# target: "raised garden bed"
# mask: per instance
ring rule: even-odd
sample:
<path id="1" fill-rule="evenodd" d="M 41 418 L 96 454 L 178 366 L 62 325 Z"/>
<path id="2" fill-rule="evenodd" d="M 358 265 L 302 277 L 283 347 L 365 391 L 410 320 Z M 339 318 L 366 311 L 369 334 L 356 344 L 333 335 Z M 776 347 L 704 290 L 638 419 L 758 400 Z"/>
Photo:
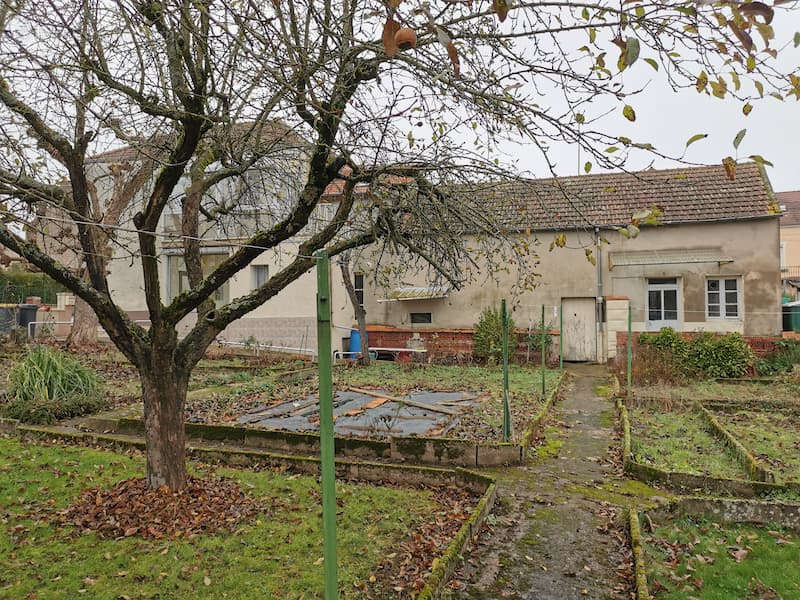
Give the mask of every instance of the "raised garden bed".
<path id="1" fill-rule="evenodd" d="M 252 451 L 248 465 L 259 465 L 258 473 L 218 467 L 213 472 L 239 481 L 268 506 L 264 515 L 223 535 L 205 535 L 183 540 L 146 540 L 134 536 L 112 541 L 54 526 L 41 518 L 72 502 L 82 488 L 107 485 L 142 472 L 142 458 L 89 449 L 23 445 L 14 440 L 0 439 L 4 477 L 0 485 L 0 501 L 7 510 L 6 534 L 0 538 L 3 560 L 0 589 L 16 598 L 58 591 L 73 597 L 108 597 L 155 595 L 169 589 L 172 598 L 217 597 L 233 594 L 238 598 L 287 597 L 321 597 L 321 522 L 319 514 L 318 480 L 300 473 L 313 472 L 318 463 L 309 459 L 283 460 Z M 340 482 L 337 486 L 340 583 L 343 598 L 405 598 L 422 590 L 423 597 L 433 597 L 446 582 L 457 558 L 490 509 L 494 498 L 494 485 L 489 478 L 467 472 L 356 463 L 336 466 L 340 478 L 404 483 L 402 488 Z M 21 435 L 81 443 L 106 443 L 120 447 L 137 446 L 122 436 L 99 436 L 89 439 L 57 433 L 57 428 L 23 431 Z M 221 448 L 206 448 L 204 458 L 216 458 L 225 463 L 242 463 L 243 455 Z M 195 465 L 193 471 L 203 473 L 210 467 Z M 282 466 L 279 472 L 266 467 L 271 464 Z"/>
<path id="2" fill-rule="evenodd" d="M 779 411 L 764 412 L 756 411 L 725 412 L 719 411 L 714 415 L 757 459 L 768 467 L 779 481 L 800 481 L 800 423 L 797 416 Z"/>
<path id="3" fill-rule="evenodd" d="M 800 506 L 739 500 L 722 500 L 689 498 L 667 507 L 632 516 L 632 531 L 640 527 L 641 533 L 638 538 L 640 550 L 637 557 L 634 535 L 634 553 L 637 571 L 647 576 L 637 579 L 638 596 L 640 600 L 650 597 L 670 600 L 746 598 L 771 599 L 800 597 L 800 572 L 792 567 L 800 560 L 800 546 L 797 535 Z"/>

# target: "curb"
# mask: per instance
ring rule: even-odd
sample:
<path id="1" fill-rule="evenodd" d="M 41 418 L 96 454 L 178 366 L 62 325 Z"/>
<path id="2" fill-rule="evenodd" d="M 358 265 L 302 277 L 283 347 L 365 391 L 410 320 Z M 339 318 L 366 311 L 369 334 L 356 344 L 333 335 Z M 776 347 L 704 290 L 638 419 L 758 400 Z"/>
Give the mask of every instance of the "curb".
<path id="1" fill-rule="evenodd" d="M 434 559 L 431 572 L 424 587 L 415 600 L 432 600 L 439 597 L 462 558 L 462 554 L 469 544 L 473 536 L 477 534 L 486 517 L 490 513 L 496 498 L 496 483 L 491 483 L 468 520 L 464 522 L 444 553 L 440 558 Z"/>
<path id="2" fill-rule="evenodd" d="M 635 596 L 636 600 L 651 600 L 648 588 L 644 555 L 641 537 L 641 527 L 638 513 L 635 508 L 630 508 L 628 518 L 629 534 L 633 557 L 633 563 Z"/>
<path id="3" fill-rule="evenodd" d="M 800 503 L 796 503 L 777 501 L 762 501 L 747 499 L 695 497 L 684 497 L 657 508 L 649 509 L 645 513 L 654 515 L 657 519 L 661 516 L 667 514 L 674 516 L 700 515 L 708 517 L 722 523 L 749 523 L 763 526 L 772 525 L 779 525 L 795 531 L 800 531 Z"/>
<path id="4" fill-rule="evenodd" d="M 562 385 L 567 377 L 567 372 L 563 369 L 554 387 L 549 394 L 544 404 L 529 423 L 521 439 L 521 451 L 523 463 L 527 457 L 527 453 L 533 436 L 541 427 L 560 394 Z"/>
<path id="5" fill-rule="evenodd" d="M 623 469 L 625 473 L 638 480 L 648 483 L 659 483 L 672 490 L 680 492 L 703 490 L 711 492 L 747 498 L 765 496 L 778 492 L 798 490 L 798 486 L 790 484 L 782 485 L 764 481 L 737 479 L 728 479 L 663 470 L 634 460 L 631 451 L 631 439 L 629 418 L 627 408 L 619 397 L 615 401 L 620 415 L 623 437 Z"/>
<path id="6" fill-rule="evenodd" d="M 732 451 L 753 480 L 762 482 L 775 483 L 775 477 L 772 471 L 758 463 L 754 456 L 729 432 L 716 419 L 699 401 L 695 401 L 695 407 L 701 414 L 710 428 L 712 433 L 727 444 Z"/>

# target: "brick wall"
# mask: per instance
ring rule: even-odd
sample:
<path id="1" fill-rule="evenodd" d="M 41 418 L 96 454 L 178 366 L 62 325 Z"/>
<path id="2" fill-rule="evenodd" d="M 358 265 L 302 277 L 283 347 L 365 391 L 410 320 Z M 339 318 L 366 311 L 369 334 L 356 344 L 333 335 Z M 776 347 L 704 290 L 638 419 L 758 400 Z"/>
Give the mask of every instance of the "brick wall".
<path id="1" fill-rule="evenodd" d="M 473 359 L 473 343 L 474 329 L 407 329 L 384 326 L 368 325 L 369 345 L 373 347 L 404 348 L 417 348 L 427 350 L 427 360 L 435 362 L 442 361 L 446 362 L 459 361 L 467 362 Z M 525 338 L 527 330 L 517 330 L 518 343 L 514 353 L 514 359 L 518 362 L 526 362 L 539 363 L 541 359 L 539 351 L 532 348 L 529 353 Z M 552 341 L 547 359 L 551 366 L 558 363 L 558 331 L 550 331 Z"/>

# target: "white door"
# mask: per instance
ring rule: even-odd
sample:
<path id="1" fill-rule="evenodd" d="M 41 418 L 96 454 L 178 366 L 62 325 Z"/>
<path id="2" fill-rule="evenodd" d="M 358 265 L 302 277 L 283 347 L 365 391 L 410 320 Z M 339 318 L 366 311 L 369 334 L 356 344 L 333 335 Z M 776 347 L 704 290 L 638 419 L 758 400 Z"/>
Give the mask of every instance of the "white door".
<path id="1" fill-rule="evenodd" d="M 563 320 L 563 344 L 564 360 L 571 361 L 592 361 L 596 359 L 596 316 L 595 309 L 596 303 L 595 298 L 568 298 L 562 300 Z"/>

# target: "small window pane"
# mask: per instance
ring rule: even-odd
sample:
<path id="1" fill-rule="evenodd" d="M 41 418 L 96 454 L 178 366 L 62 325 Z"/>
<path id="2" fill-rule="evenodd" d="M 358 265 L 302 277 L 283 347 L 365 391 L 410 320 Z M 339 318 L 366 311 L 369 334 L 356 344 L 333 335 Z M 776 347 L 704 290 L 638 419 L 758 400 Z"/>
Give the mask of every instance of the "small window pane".
<path id="1" fill-rule="evenodd" d="M 268 265 L 253 265 L 254 279 L 253 277 L 254 288 L 258 288 L 267 283 L 269 276 L 269 269 Z"/>
<path id="2" fill-rule="evenodd" d="M 737 292 L 726 292 L 725 295 L 725 302 L 728 303 L 734 304 L 738 303 L 738 296 Z"/>
<path id="3" fill-rule="evenodd" d="M 661 320 L 661 295 L 660 291 L 655 291 L 651 290 L 648 294 L 649 306 L 649 312 L 648 319 L 651 321 L 656 321 Z"/>
<path id="4" fill-rule="evenodd" d="M 733 291 L 737 290 L 737 280 L 735 279 L 726 279 L 725 282 L 725 290 L 733 290 Z"/>
<path id="5" fill-rule="evenodd" d="M 677 285 L 677 278 L 652 278 L 648 280 L 648 284 L 653 285 Z"/>
<path id="6" fill-rule="evenodd" d="M 711 303 L 708 307 L 708 315 L 711 317 L 719 317 L 720 315 L 720 306 L 718 305 L 711 305 Z"/>
<path id="7" fill-rule="evenodd" d="M 666 290 L 663 292 L 664 314 L 664 320 L 677 320 L 677 290 Z"/>
<path id="8" fill-rule="evenodd" d="M 729 317 L 737 317 L 738 315 L 738 304 L 726 304 L 726 316 Z"/>
<path id="9" fill-rule="evenodd" d="M 719 304 L 720 300 L 720 293 L 718 292 L 709 292 L 708 295 L 708 303 L 711 304 Z"/>
<path id="10" fill-rule="evenodd" d="M 709 279 L 707 282 L 709 292 L 710 291 L 719 291 L 720 287 L 720 283 L 719 280 L 715 279 Z"/>
<path id="11" fill-rule="evenodd" d="M 410 319 L 412 324 L 430 324 L 432 321 L 432 313 L 410 313 Z"/>

